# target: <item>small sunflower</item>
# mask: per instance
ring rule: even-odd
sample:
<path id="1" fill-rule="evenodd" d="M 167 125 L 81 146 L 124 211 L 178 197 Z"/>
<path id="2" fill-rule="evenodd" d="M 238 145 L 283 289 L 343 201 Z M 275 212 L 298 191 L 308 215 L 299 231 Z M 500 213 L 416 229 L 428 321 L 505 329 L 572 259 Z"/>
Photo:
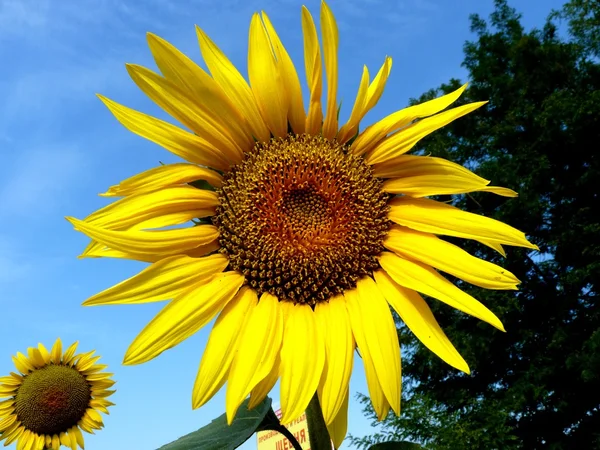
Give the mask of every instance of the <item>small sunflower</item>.
<path id="1" fill-rule="evenodd" d="M 5 446 L 17 440 L 17 450 L 26 450 L 58 449 L 63 445 L 72 449 L 84 448 L 84 440 L 81 430 L 91 433 L 103 427 L 102 418 L 98 411 L 108 414 L 107 407 L 114 404 L 106 399 L 115 392 L 108 389 L 116 383 L 111 379 L 112 373 L 103 372 L 107 365 L 96 364 L 101 356 L 94 356 L 95 351 L 75 355 L 78 343 L 73 343 L 63 354 L 61 340 L 57 339 L 50 352 L 40 342 L 37 348 L 29 347 L 26 356 L 19 352 L 12 359 L 19 373 L 11 372 L 9 376 L 0 377 L 0 398 L 8 398 L 0 402 L 0 441 L 5 440 Z"/>
<path id="2" fill-rule="evenodd" d="M 310 93 L 306 110 L 296 69 L 265 12 L 253 15 L 250 25 L 248 59 L 249 83 L 204 32 L 197 28 L 200 49 L 210 75 L 165 40 L 148 33 L 149 46 L 161 74 L 136 65 L 126 65 L 131 78 L 149 97 L 189 130 L 185 130 L 99 96 L 125 128 L 166 148 L 188 162 L 162 165 L 113 185 L 103 196 L 122 198 L 81 220 L 67 218 L 75 227 L 93 240 L 81 256 L 122 258 L 152 263 L 140 273 L 88 299 L 84 305 L 129 304 L 171 300 L 130 345 L 123 363 L 142 364 L 189 337 L 216 317 L 193 388 L 193 408 L 203 405 L 227 382 L 226 411 L 230 422 L 244 398 L 251 395 L 250 407 L 261 401 L 280 378 L 283 424 L 298 418 L 317 391 L 325 419 L 336 442 L 346 434 L 348 386 L 356 346 L 360 349 L 372 402 L 380 419 L 400 408 L 400 351 L 390 304 L 424 344 L 451 365 L 468 373 L 468 366 L 443 333 L 419 292 L 435 298 L 503 330 L 501 322 L 491 311 L 443 277 L 439 270 L 488 289 L 516 289 L 518 279 L 505 269 L 475 257 L 436 235 L 474 239 L 503 253 L 502 244 L 534 248 L 522 232 L 502 223 L 424 197 L 435 195 L 486 191 L 512 198 L 516 192 L 497 186 L 456 164 L 440 158 L 405 154 L 424 136 L 483 105 L 483 101 L 446 110 L 465 89 L 395 112 L 359 132 L 360 121 L 381 97 L 393 63 L 388 56 L 372 81 L 365 66 L 350 117 L 344 125 L 338 122 L 337 80 L 338 29 L 328 5 L 321 3 L 322 47 L 310 11 L 302 9 L 306 79 Z M 327 98 L 322 99 L 324 76 L 327 84 Z"/>

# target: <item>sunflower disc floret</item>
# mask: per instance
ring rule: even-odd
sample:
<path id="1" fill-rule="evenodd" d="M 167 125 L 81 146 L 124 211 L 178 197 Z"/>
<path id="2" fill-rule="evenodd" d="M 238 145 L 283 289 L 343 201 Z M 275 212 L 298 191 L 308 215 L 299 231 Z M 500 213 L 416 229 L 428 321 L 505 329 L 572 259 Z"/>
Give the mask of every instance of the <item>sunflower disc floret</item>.
<path id="1" fill-rule="evenodd" d="M 243 162 L 233 168 L 225 175 L 222 187 L 218 192 L 220 204 L 212 222 L 219 228 L 221 252 L 228 257 L 231 268 L 243 274 L 248 282 L 258 293 L 269 292 L 283 301 L 301 302 L 311 305 L 354 287 L 359 278 L 370 275 L 379 267 L 376 257 L 384 250 L 383 241 L 391 224 L 387 217 L 389 195 L 382 191 L 382 182 L 373 176 L 371 167 L 365 164 L 363 159 L 348 153 L 347 148 L 318 136 L 289 136 L 285 138 L 276 138 L 267 143 L 258 143 L 246 156 Z"/>

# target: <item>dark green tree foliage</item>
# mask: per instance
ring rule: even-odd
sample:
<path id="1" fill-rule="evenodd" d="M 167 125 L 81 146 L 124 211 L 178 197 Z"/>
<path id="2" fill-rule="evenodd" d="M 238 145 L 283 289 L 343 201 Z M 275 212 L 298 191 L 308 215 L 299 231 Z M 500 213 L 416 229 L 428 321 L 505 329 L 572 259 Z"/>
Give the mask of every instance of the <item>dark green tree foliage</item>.
<path id="1" fill-rule="evenodd" d="M 461 208 L 501 220 L 523 230 L 540 248 L 540 252 L 508 247 L 506 258 L 475 242 L 452 240 L 476 255 L 506 267 L 522 281 L 519 291 L 489 291 L 452 280 L 495 312 L 504 323 L 507 334 L 431 299 L 429 303 L 444 330 L 471 367 L 471 375 L 463 374 L 446 365 L 419 343 L 404 325 L 398 324 L 403 351 L 403 410 L 400 418 L 389 416 L 375 435 L 351 440 L 362 449 L 375 442 L 406 439 L 424 444 L 427 449 L 600 449 L 600 305 L 598 301 L 600 271 L 600 67 L 595 56 L 599 55 L 600 3 L 596 0 L 573 0 L 552 18 L 566 21 L 568 36 L 560 38 L 556 23 L 549 20 L 541 30 L 524 31 L 518 14 L 502 0 L 498 0 L 488 23 L 475 15 L 471 17 L 471 27 L 477 38 L 465 44 L 465 64 L 472 83 L 460 103 L 489 99 L 489 104 L 433 134 L 421 143 L 417 151 L 462 163 L 495 184 L 519 191 L 519 198 L 509 199 L 482 192 L 451 199 Z M 462 83 L 455 79 L 420 97 L 420 102 L 454 90 Z M 368 417 L 375 417 L 366 398 L 362 397 Z"/>

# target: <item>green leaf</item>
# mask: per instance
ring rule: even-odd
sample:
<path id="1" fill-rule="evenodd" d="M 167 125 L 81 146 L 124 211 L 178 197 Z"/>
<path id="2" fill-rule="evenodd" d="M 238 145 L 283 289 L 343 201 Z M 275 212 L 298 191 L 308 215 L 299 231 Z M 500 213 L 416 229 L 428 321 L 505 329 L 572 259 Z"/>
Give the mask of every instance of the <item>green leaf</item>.
<path id="1" fill-rule="evenodd" d="M 406 441 L 395 442 L 394 440 L 389 442 L 385 442 L 376 444 L 370 447 L 369 450 L 425 450 L 425 448 L 418 444 L 412 442 Z"/>
<path id="2" fill-rule="evenodd" d="M 255 432 L 271 408 L 271 400 L 268 396 L 264 401 L 251 410 L 247 410 L 248 399 L 241 405 L 231 425 L 227 426 L 226 415 L 224 414 L 214 420 L 209 424 L 168 444 L 161 447 L 157 450 L 208 450 L 221 449 L 225 450 L 234 449 L 238 447 L 250 438 Z"/>
<path id="3" fill-rule="evenodd" d="M 205 180 L 198 180 L 190 182 L 188 184 L 198 189 L 215 191 L 215 187 L 211 185 Z"/>

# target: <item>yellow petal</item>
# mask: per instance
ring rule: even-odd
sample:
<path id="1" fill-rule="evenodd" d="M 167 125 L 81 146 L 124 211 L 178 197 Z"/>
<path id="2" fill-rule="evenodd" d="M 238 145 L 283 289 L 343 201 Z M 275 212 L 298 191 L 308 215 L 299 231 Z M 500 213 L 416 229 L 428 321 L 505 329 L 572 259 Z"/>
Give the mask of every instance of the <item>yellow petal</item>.
<path id="1" fill-rule="evenodd" d="M 327 426 L 327 428 L 335 449 L 338 449 L 341 445 L 347 434 L 348 422 L 348 411 L 349 393 L 349 389 L 347 388 L 340 408 L 338 412 L 331 422 Z"/>
<path id="2" fill-rule="evenodd" d="M 66 432 L 62 432 L 59 434 L 60 442 L 61 444 L 67 447 L 69 446 L 70 442 L 68 436 Z"/>
<path id="3" fill-rule="evenodd" d="M 351 297 L 347 302 L 347 307 L 353 330 L 362 329 L 363 342 L 356 340 L 363 356 L 368 353 L 373 364 L 380 385 L 392 409 L 398 414 L 400 410 L 400 392 L 401 384 L 400 351 L 396 328 L 387 302 L 371 277 L 365 277 L 357 282 L 357 288 L 358 296 Z"/>
<path id="4" fill-rule="evenodd" d="M 90 401 L 90 407 L 94 408 L 94 409 L 102 412 L 106 414 L 110 413 L 109 412 L 107 408 L 101 403 L 97 400 L 94 399 Z"/>
<path id="5" fill-rule="evenodd" d="M 133 254 L 108 248 L 103 244 L 95 241 L 91 241 L 79 258 L 89 258 L 108 257 L 135 260 L 152 263 L 157 262 L 165 257 L 159 254 Z M 188 223 L 197 217 L 198 211 L 185 211 L 181 212 L 168 214 L 149 219 L 129 227 L 128 230 L 137 231 L 144 231 L 163 228 Z M 218 234 L 214 238 L 205 244 L 191 249 L 182 251 L 181 253 L 192 257 L 200 257 L 213 252 L 221 247 L 218 242 Z M 120 226 L 116 222 L 111 228 Z"/>
<path id="6" fill-rule="evenodd" d="M 256 139 L 263 142 L 268 142 L 270 138 L 270 132 L 261 116 L 252 91 L 246 81 L 237 69 L 221 51 L 208 37 L 200 28 L 196 27 L 197 35 L 203 58 L 213 77 L 223 90 L 244 115 L 249 124 Z"/>
<path id="7" fill-rule="evenodd" d="M 379 166 L 374 166 L 374 171 L 379 173 L 384 172 L 387 176 L 375 175 L 382 178 L 391 178 L 384 182 L 383 189 L 387 192 L 396 194 L 400 193 L 415 197 L 422 197 L 432 195 L 440 195 L 457 194 L 481 190 L 489 184 L 489 180 L 483 179 L 462 166 L 441 158 L 422 156 L 404 155 L 394 160 L 394 164 Z"/>
<path id="8" fill-rule="evenodd" d="M 489 192 L 493 193 L 497 195 L 515 198 L 513 197 L 518 197 L 518 193 L 508 188 L 496 186 L 487 186 L 478 190 L 480 191 Z"/>
<path id="9" fill-rule="evenodd" d="M 347 391 L 352 370 L 355 345 L 351 326 L 346 307 L 346 300 L 340 295 L 332 298 L 327 302 L 316 303 L 315 312 L 318 326 L 325 342 L 326 361 L 319 389 L 319 399 L 326 424 L 330 424 L 339 412 L 344 400 L 344 396 Z"/>
<path id="10" fill-rule="evenodd" d="M 94 364 L 94 365 L 84 370 L 80 370 L 84 375 L 88 374 L 92 374 L 106 369 L 108 366 L 104 364 Z"/>
<path id="11" fill-rule="evenodd" d="M 198 408 L 208 401 L 224 384 L 239 342 L 239 332 L 243 327 L 249 313 L 258 302 L 258 298 L 254 290 L 246 286 L 240 289 L 236 295 L 225 307 L 215 322 L 202 357 L 193 390 L 192 405 L 194 409 Z"/>
<path id="12" fill-rule="evenodd" d="M 95 226 L 115 230 L 126 230 L 142 222 L 146 222 L 164 215 L 174 214 L 185 211 L 195 211 L 197 218 L 215 215 L 215 209 L 220 203 L 217 195 L 214 191 L 198 189 L 190 186 L 174 186 L 150 192 L 131 195 L 114 202 L 100 209 L 87 217 L 85 221 Z M 147 222 L 145 226 L 149 228 Z"/>
<path id="13" fill-rule="evenodd" d="M 33 439 L 30 445 L 31 445 L 31 450 L 43 450 L 45 446 L 45 437 L 46 436 L 42 435 L 35 434 Z M 77 450 L 76 446 L 74 450 Z"/>
<path id="14" fill-rule="evenodd" d="M 339 36 L 336 22 L 332 12 L 326 3 L 322 0 L 321 5 L 321 23 L 323 42 L 323 51 L 327 80 L 327 103 L 325 117 L 323 125 L 323 136 L 328 139 L 333 139 L 336 135 L 338 130 L 337 107 L 338 62 L 338 54 Z"/>
<path id="15" fill-rule="evenodd" d="M 58 450 L 60 447 L 60 440 L 59 436 L 55 434 L 52 438 L 52 444 L 53 450 Z"/>
<path id="16" fill-rule="evenodd" d="M 89 420 L 85 417 L 78 422 L 78 426 L 84 431 L 91 434 L 95 434 L 93 430 L 96 428 L 90 425 L 92 425 Z"/>
<path id="17" fill-rule="evenodd" d="M 388 56 L 385 59 L 384 63 L 373 80 L 368 89 L 366 103 L 363 108 L 361 119 L 372 108 L 377 104 L 383 92 L 392 67 L 392 58 Z"/>
<path id="18" fill-rule="evenodd" d="M 72 429 L 72 433 L 75 435 L 76 441 L 79 446 L 82 450 L 84 449 L 84 439 L 83 434 L 82 434 L 80 429 L 76 426 L 75 425 Z"/>
<path id="19" fill-rule="evenodd" d="M 17 352 L 16 356 L 13 356 L 12 359 L 15 366 L 22 374 L 26 374 L 31 371 L 35 370 L 34 365 L 30 362 L 26 356 L 19 352 Z"/>
<path id="20" fill-rule="evenodd" d="M 419 231 L 476 240 L 482 239 L 491 242 L 529 248 L 538 249 L 536 245 L 529 243 L 522 232 L 497 220 L 464 211 L 447 204 L 428 199 L 417 199 L 405 197 L 396 197 L 389 202 L 390 208 L 388 215 L 389 219 L 397 223 Z"/>
<path id="21" fill-rule="evenodd" d="M 101 407 L 114 406 L 115 404 L 103 398 L 94 398 L 94 399 L 90 401 L 90 405 L 94 407 Z M 105 413 L 108 414 L 108 412 Z"/>
<path id="22" fill-rule="evenodd" d="M 369 79 L 368 70 L 364 66 L 363 76 L 351 115 L 348 121 L 340 130 L 337 137 L 338 142 L 345 143 L 357 134 L 359 123 L 366 114 L 369 111 L 374 107 L 379 100 L 382 94 L 392 66 L 392 58 L 386 57 L 383 65 L 371 84 L 368 84 Z"/>
<path id="23" fill-rule="evenodd" d="M 408 327 L 425 346 L 450 365 L 468 374 L 470 373 L 468 365 L 449 340 L 437 322 L 425 300 L 415 291 L 401 286 L 394 282 L 390 276 L 383 270 L 378 270 L 374 274 L 377 285 L 384 296 L 389 303 Z"/>
<path id="24" fill-rule="evenodd" d="M 226 390 L 226 410 L 228 422 L 230 425 L 240 405 L 256 385 L 268 375 L 273 367 L 280 351 L 283 331 L 283 320 L 280 305 L 276 297 L 268 293 L 263 293 L 258 303 L 249 314 L 248 320 L 242 330 L 240 330 L 239 345 L 231 367 Z"/>
<path id="25" fill-rule="evenodd" d="M 322 89 L 322 70 L 321 53 L 316 28 L 312 17 L 307 8 L 303 5 L 302 10 L 302 25 L 304 40 L 304 54 L 307 83 L 310 92 L 309 101 L 308 113 L 306 121 L 306 133 L 313 135 L 320 134 L 323 118 L 321 101 Z"/>
<path id="26" fill-rule="evenodd" d="M 515 289 L 519 281 L 512 273 L 501 267 L 473 256 L 459 247 L 448 242 L 440 239 L 434 235 L 413 230 L 409 228 L 393 225 L 384 241 L 384 246 L 402 257 L 424 263 L 457 277 L 472 284 L 489 289 Z"/>
<path id="27" fill-rule="evenodd" d="M 499 244 L 494 242 L 489 242 L 483 239 L 474 239 L 482 244 L 489 247 L 495 250 L 499 253 L 504 257 L 506 257 L 506 253 L 502 246 L 502 245 Z"/>
<path id="28" fill-rule="evenodd" d="M 244 277 L 236 272 L 225 272 L 214 277 L 210 281 L 183 293 L 165 306 L 135 339 L 129 347 L 124 358 L 124 364 L 129 365 L 139 364 L 151 360 L 164 351 L 175 346 L 195 333 L 214 318 L 235 295 L 244 281 Z"/>
<path id="29" fill-rule="evenodd" d="M 156 231 L 114 231 L 104 229 L 68 216 L 67 220 L 73 224 L 75 229 L 82 232 L 91 238 L 113 249 L 142 257 L 150 255 L 166 257 L 183 253 L 213 241 L 218 235 L 218 229 L 212 225 L 200 225 L 186 228 Z"/>
<path id="30" fill-rule="evenodd" d="M 44 450 L 45 446 L 45 435 L 38 435 L 36 439 L 35 444 L 32 446 L 32 450 Z M 74 450 L 78 450 L 76 446 Z"/>
<path id="31" fill-rule="evenodd" d="M 284 138 L 287 134 L 287 111 L 286 98 L 283 83 L 278 66 L 274 57 L 267 33 L 259 15 L 256 13 L 252 16 L 249 34 L 248 69 L 250 84 L 259 109 L 263 118 L 273 135 Z"/>
<path id="32" fill-rule="evenodd" d="M 25 429 L 21 425 L 19 421 L 19 425 L 15 424 L 2 435 L 2 439 L 6 442 L 4 442 L 4 446 L 8 446 L 16 440 L 24 433 Z"/>
<path id="33" fill-rule="evenodd" d="M 131 177 L 109 188 L 108 191 L 99 195 L 108 197 L 117 196 L 128 196 L 128 195 L 145 193 L 164 188 L 174 186 L 181 185 L 199 180 L 204 180 L 216 188 L 222 186 L 222 176 L 218 173 L 212 170 L 192 164 L 182 163 L 161 165 Z"/>
<path id="34" fill-rule="evenodd" d="M 91 351 L 77 355 L 77 367 L 81 366 L 79 365 L 84 365 L 92 359 L 94 358 L 94 353 L 96 353 L 96 350 L 91 350 Z M 100 358 L 99 355 L 98 358 Z"/>
<path id="35" fill-rule="evenodd" d="M 3 433 L 14 424 L 17 420 L 17 416 L 16 414 L 12 414 L 7 417 L 0 419 L 0 433 Z"/>
<path id="36" fill-rule="evenodd" d="M 266 13 L 262 12 L 262 18 L 270 40 L 274 50 L 280 72 L 281 80 L 285 89 L 286 93 L 288 116 L 288 120 L 294 133 L 299 134 L 304 133 L 306 116 L 303 103 L 301 85 L 294 65 L 290 57 L 282 43 Z"/>
<path id="37" fill-rule="evenodd" d="M 360 302 L 356 288 L 344 291 L 344 296 L 348 310 L 354 336 L 361 353 L 369 394 L 374 411 L 375 411 L 379 421 L 384 420 L 387 416 L 390 409 L 390 405 L 383 391 L 380 383 L 369 351 L 362 350 L 368 348 L 361 318 L 352 315 L 350 311 L 350 304 L 354 305 Z M 358 309 L 354 307 L 354 310 Z"/>
<path id="38" fill-rule="evenodd" d="M 61 362 L 62 354 L 62 343 L 59 337 L 57 339 L 54 344 L 51 351 L 51 357 L 52 361 L 54 364 L 58 364 Z"/>
<path id="39" fill-rule="evenodd" d="M 416 119 L 429 116 L 435 114 L 444 109 L 458 99 L 465 89 L 467 85 L 465 84 L 454 92 L 426 102 L 408 107 L 391 114 L 364 130 L 353 143 L 351 147 L 352 153 L 360 155 L 370 150 L 388 134 L 406 126 Z"/>
<path id="40" fill-rule="evenodd" d="M 220 253 L 200 258 L 191 258 L 187 256 L 175 256 L 163 259 L 146 268 L 138 274 L 114 286 L 91 297 L 83 303 L 84 306 L 114 304 L 127 304 L 144 303 L 172 299 L 190 287 L 224 270 L 228 264 L 228 258 Z"/>
<path id="41" fill-rule="evenodd" d="M 269 393 L 272 390 L 278 379 L 280 374 L 280 366 L 281 362 L 279 353 L 278 353 L 269 374 L 264 378 L 252 389 L 248 405 L 248 409 L 252 409 L 262 402 Z"/>
<path id="42" fill-rule="evenodd" d="M 98 355 L 94 356 L 95 350 L 91 351 L 80 355 L 76 365 L 77 369 L 82 372 L 94 365 L 102 357 Z M 94 375 L 89 375 L 91 377 Z M 87 378 L 92 379 L 94 378 Z"/>
<path id="43" fill-rule="evenodd" d="M 461 117 L 486 104 L 488 102 L 475 102 L 451 109 L 436 115 L 419 121 L 401 130 L 386 138 L 369 152 L 366 159 L 367 163 L 372 164 L 395 161 L 396 158 L 409 151 L 420 140 L 434 131 Z"/>
<path id="44" fill-rule="evenodd" d="M 231 102 L 215 80 L 185 55 L 172 45 L 163 39 L 151 33 L 147 33 L 148 43 L 158 67 L 166 79 L 172 83 L 188 96 L 191 103 L 215 113 L 221 126 L 228 131 L 232 138 L 243 151 L 249 150 L 254 144 L 250 130 L 244 117 Z"/>
<path id="45" fill-rule="evenodd" d="M 164 110 L 179 121 L 196 134 L 207 141 L 220 151 L 230 162 L 235 164 L 241 162 L 243 155 L 243 149 L 231 134 L 226 125 L 220 120 L 219 115 L 222 111 L 218 109 L 211 110 L 208 105 L 212 105 L 212 101 L 206 104 L 194 101 L 172 83 L 148 69 L 138 65 L 128 64 L 127 69 L 129 74 L 132 79 L 144 93 Z"/>
<path id="46" fill-rule="evenodd" d="M 113 373 L 103 372 L 98 372 L 100 373 L 91 374 L 86 376 L 86 379 L 91 382 L 107 379 L 111 378 L 115 375 Z"/>
<path id="47" fill-rule="evenodd" d="M 395 282 L 402 286 L 422 293 L 435 298 L 453 307 L 488 323 L 502 331 L 506 331 L 497 316 L 477 300 L 454 285 L 429 266 L 404 259 L 390 252 L 382 252 L 378 259 L 381 266 Z"/>
<path id="48" fill-rule="evenodd" d="M 99 389 L 92 389 L 92 395 L 95 397 L 108 397 L 112 395 L 116 392 L 115 390 L 111 390 L 103 389 L 97 388 Z"/>
<path id="49" fill-rule="evenodd" d="M 218 241 L 218 237 L 208 243 L 185 252 L 186 255 L 196 258 L 203 257 L 211 253 L 212 253 L 221 248 L 221 247 Z"/>
<path id="50" fill-rule="evenodd" d="M 101 424 L 103 423 L 102 416 L 96 411 L 92 409 L 88 409 L 85 414 L 87 416 L 93 421 L 99 424 Z"/>
<path id="51" fill-rule="evenodd" d="M 63 357 L 62 358 L 63 363 L 68 364 L 70 364 L 75 356 L 76 356 L 75 353 L 77 349 L 78 345 L 78 341 L 76 341 L 68 347 L 64 353 Z"/>
<path id="52" fill-rule="evenodd" d="M 111 387 L 116 383 L 114 380 L 110 379 L 106 379 L 102 380 L 97 380 L 90 383 L 92 387 L 93 390 L 104 390 Z"/>
<path id="53" fill-rule="evenodd" d="M 411 177 L 421 175 L 431 174 L 432 175 L 436 174 L 441 176 L 450 175 L 460 175 L 471 176 L 478 182 L 483 185 L 487 185 L 490 181 L 478 176 L 459 164 L 454 163 L 446 159 L 442 158 L 428 156 L 402 155 L 396 159 L 393 163 L 385 163 L 372 165 L 375 177 L 391 179 Z"/>
<path id="54" fill-rule="evenodd" d="M 282 416 L 280 420 L 282 424 L 287 424 L 298 418 L 305 410 L 316 391 L 322 374 L 325 357 L 324 341 L 317 326 L 315 314 L 308 304 L 294 304 L 290 302 L 283 302 L 281 306 L 288 309 L 283 336 L 283 343 L 281 349 L 280 384 L 280 399 Z"/>
<path id="55" fill-rule="evenodd" d="M 38 349 L 33 347 L 29 347 L 28 349 L 28 353 L 29 361 L 37 368 L 39 368 L 45 366 L 45 362 L 43 357 Z"/>
<path id="56" fill-rule="evenodd" d="M 369 83 L 369 72 L 367 66 L 363 66 L 363 71 L 354 105 L 353 106 L 350 117 L 346 123 L 340 129 L 336 139 L 341 143 L 345 143 L 356 134 L 365 102 L 366 102 Z"/>
<path id="57" fill-rule="evenodd" d="M 0 398 L 13 397 L 18 389 L 18 386 L 17 386 L 0 385 Z"/>
<path id="58" fill-rule="evenodd" d="M 30 439 L 33 437 L 33 433 L 28 429 L 26 429 L 19 439 L 16 448 L 18 450 L 25 450 L 30 443 Z"/>
<path id="59" fill-rule="evenodd" d="M 141 254 L 133 254 L 111 249 L 99 243 L 94 243 L 90 250 L 87 250 L 85 254 L 79 256 L 80 258 L 87 257 L 94 258 L 105 257 L 125 259 L 135 260 L 143 262 L 152 263 L 159 261 L 165 257 L 159 254 L 155 255 L 149 254 L 139 255 Z M 207 243 L 189 250 L 188 249 L 180 253 L 195 258 L 202 257 L 214 252 L 220 248 L 218 241 L 218 236 L 214 236 L 216 237 Z M 177 225 L 190 220 L 189 216 L 181 221 L 177 220 L 178 221 L 172 225 Z M 166 219 L 167 215 L 162 217 Z M 174 217 L 174 221 L 178 218 Z"/>
<path id="60" fill-rule="evenodd" d="M 38 343 L 38 347 L 40 354 L 41 354 L 45 364 L 47 364 L 49 363 L 51 359 L 51 355 L 50 354 L 46 348 L 42 343 Z"/>
<path id="61" fill-rule="evenodd" d="M 227 170 L 231 164 L 225 153 L 202 138 L 173 125 L 119 104 L 105 97 L 98 95 L 100 99 L 109 109 L 120 123 L 130 131 L 163 147 L 172 153 L 190 162 L 222 170 Z"/>
<path id="62" fill-rule="evenodd" d="M 72 429 L 68 431 L 68 437 L 71 450 L 77 450 L 77 440 L 75 435 L 72 431 Z"/>
<path id="63" fill-rule="evenodd" d="M 18 386 L 23 382 L 23 378 L 19 379 L 12 376 L 3 376 L 5 377 L 0 377 L 0 384 L 4 384 L 10 386 Z"/>

